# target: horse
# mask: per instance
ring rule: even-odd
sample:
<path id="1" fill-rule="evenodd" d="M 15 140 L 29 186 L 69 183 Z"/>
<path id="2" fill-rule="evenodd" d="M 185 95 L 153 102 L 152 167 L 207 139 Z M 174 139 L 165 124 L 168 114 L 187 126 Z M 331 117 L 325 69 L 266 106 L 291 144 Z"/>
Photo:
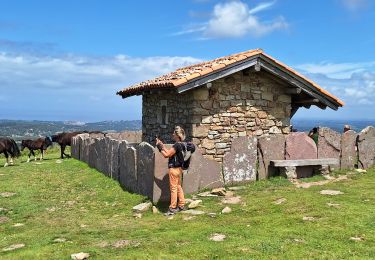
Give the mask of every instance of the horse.
<path id="1" fill-rule="evenodd" d="M 65 158 L 64 157 L 64 155 L 68 158 L 72 157 L 71 156 L 65 153 L 65 150 L 66 146 L 71 146 L 71 144 L 72 138 L 76 136 L 77 135 L 85 133 L 94 134 L 104 134 L 105 137 L 105 133 L 104 133 L 100 131 L 76 131 L 74 132 L 65 132 L 54 135 L 51 136 L 53 142 L 57 142 L 60 145 L 61 149 L 61 159 Z"/>
<path id="2" fill-rule="evenodd" d="M 30 158 L 32 154 L 34 156 L 34 160 L 38 160 L 37 159 L 35 155 L 34 150 L 40 150 L 41 154 L 40 155 L 40 160 L 43 160 L 44 158 L 44 150 L 48 150 L 46 149 L 53 144 L 51 139 L 49 138 L 51 137 L 44 137 L 33 140 L 22 140 L 21 145 L 21 151 L 22 151 L 26 148 L 30 149 L 29 150 L 28 158 L 27 162 L 30 162 Z"/>
<path id="3" fill-rule="evenodd" d="M 7 138 L 0 138 L 0 154 L 3 152 L 6 158 L 6 162 L 3 167 L 7 167 L 9 164 L 13 165 L 13 158 L 18 157 L 21 155 L 20 151 L 16 143 L 13 139 Z M 9 154 L 10 156 L 10 163 L 9 160 Z"/>

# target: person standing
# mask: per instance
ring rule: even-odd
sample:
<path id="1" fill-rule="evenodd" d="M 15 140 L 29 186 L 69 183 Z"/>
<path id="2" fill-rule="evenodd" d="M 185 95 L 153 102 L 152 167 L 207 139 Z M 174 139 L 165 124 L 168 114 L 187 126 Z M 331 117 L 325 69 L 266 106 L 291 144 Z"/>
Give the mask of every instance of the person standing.
<path id="1" fill-rule="evenodd" d="M 184 157 L 183 153 L 184 149 L 186 149 L 182 142 L 185 140 L 185 132 L 183 128 L 179 126 L 176 126 L 172 134 L 172 140 L 175 142 L 172 148 L 166 149 L 162 141 L 156 138 L 156 145 L 159 150 L 165 158 L 168 158 L 168 170 L 170 186 L 171 199 L 169 208 L 166 215 L 173 215 L 176 213 L 185 209 L 185 202 L 184 193 L 181 184 L 181 180 L 183 171 L 182 167 L 184 162 Z"/>

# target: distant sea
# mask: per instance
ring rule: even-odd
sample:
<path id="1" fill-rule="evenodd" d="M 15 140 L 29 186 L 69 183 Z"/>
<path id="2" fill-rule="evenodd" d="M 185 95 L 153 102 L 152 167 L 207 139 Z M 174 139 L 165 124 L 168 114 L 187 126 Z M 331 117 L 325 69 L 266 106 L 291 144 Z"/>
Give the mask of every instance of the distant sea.
<path id="1" fill-rule="evenodd" d="M 350 125 L 352 130 L 359 132 L 366 127 L 371 125 L 375 127 L 375 120 L 340 120 L 314 119 L 292 119 L 291 125 L 292 124 L 294 129 L 297 129 L 297 131 L 306 132 L 310 131 L 313 127 L 328 127 L 338 132 L 342 132 L 344 127 L 344 125 Z"/>

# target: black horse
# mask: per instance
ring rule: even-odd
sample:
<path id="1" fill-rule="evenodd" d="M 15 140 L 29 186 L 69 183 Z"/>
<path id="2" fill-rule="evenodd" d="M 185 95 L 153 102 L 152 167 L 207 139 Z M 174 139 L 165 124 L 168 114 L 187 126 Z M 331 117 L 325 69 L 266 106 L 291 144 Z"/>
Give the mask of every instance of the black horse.
<path id="1" fill-rule="evenodd" d="M 68 158 L 72 157 L 71 156 L 65 153 L 65 150 L 66 146 L 71 146 L 71 142 L 73 137 L 77 135 L 85 133 L 94 134 L 94 133 L 98 134 L 98 133 L 106 135 L 102 132 L 98 131 L 90 131 L 92 132 L 86 131 L 77 131 L 75 132 L 65 132 L 54 135 L 52 135 L 52 141 L 55 142 L 56 142 L 60 145 L 61 149 L 61 159 L 65 158 L 64 157 L 64 155 Z"/>
<path id="2" fill-rule="evenodd" d="M 10 156 L 10 164 L 13 165 L 13 158 L 18 157 L 21 155 L 20 151 L 16 143 L 13 139 L 7 138 L 1 138 L 0 136 L 0 154 L 3 152 L 6 158 L 6 162 L 4 166 L 5 167 L 9 165 L 9 154 Z"/>
<path id="3" fill-rule="evenodd" d="M 28 148 L 30 152 L 29 153 L 27 162 L 30 162 L 30 158 L 32 154 L 34 156 L 34 160 L 36 160 L 36 157 L 34 151 L 36 150 L 40 150 L 41 154 L 40 155 L 40 160 L 43 160 L 44 155 L 44 151 L 48 149 L 47 148 L 53 144 L 51 139 L 50 138 L 50 137 L 44 137 L 33 140 L 22 140 L 21 145 L 21 151 L 22 151 L 26 148 Z"/>

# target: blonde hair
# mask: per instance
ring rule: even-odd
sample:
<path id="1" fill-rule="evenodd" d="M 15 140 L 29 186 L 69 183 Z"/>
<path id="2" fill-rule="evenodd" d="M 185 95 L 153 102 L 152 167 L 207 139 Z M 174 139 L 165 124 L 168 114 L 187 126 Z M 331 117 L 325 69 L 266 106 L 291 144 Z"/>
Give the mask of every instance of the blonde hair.
<path id="1" fill-rule="evenodd" d="M 185 132 L 183 128 L 179 126 L 175 126 L 174 133 L 176 135 L 180 138 L 181 141 L 184 141 L 186 136 L 185 137 Z"/>

